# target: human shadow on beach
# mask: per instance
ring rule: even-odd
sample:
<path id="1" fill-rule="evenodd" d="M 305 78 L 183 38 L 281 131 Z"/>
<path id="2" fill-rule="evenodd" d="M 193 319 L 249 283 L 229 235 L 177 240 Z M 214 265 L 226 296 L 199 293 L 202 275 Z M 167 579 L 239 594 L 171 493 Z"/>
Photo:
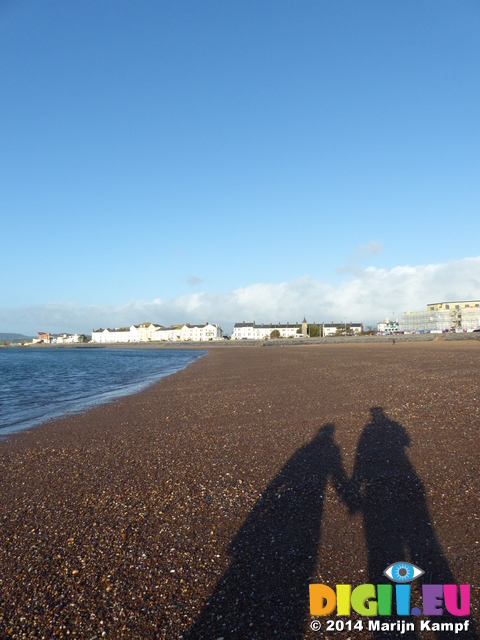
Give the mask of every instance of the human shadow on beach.
<path id="1" fill-rule="evenodd" d="M 276 637 L 286 640 L 303 637 L 309 614 L 309 597 L 308 586 L 313 577 L 319 549 L 325 492 L 330 478 L 340 498 L 344 496 L 347 485 L 347 479 L 342 463 L 340 452 L 333 438 L 335 428 L 332 423 L 322 426 L 313 440 L 301 448 L 290 458 L 259 499 L 229 548 L 232 561 L 198 619 L 184 638 L 190 640 L 225 638 L 231 640 L 271 640 Z"/>
<path id="2" fill-rule="evenodd" d="M 410 446 L 410 439 L 403 425 L 388 418 L 382 407 L 371 407 L 371 422 L 364 427 L 357 449 L 353 474 L 349 489 L 349 505 L 352 512 L 362 511 L 367 548 L 369 582 L 373 584 L 390 583 L 383 573 L 388 566 L 396 562 L 408 561 L 416 565 L 425 572 L 421 582 L 435 584 L 456 584 L 455 579 L 435 535 L 434 527 L 428 511 L 424 487 L 406 453 L 406 448 Z M 431 618 L 431 622 L 456 622 L 464 620 L 449 615 L 446 610 L 441 617 Z M 459 636 L 443 630 L 439 635 L 444 640 Z M 474 630 L 462 633 L 462 638 L 478 638 Z M 377 636 L 383 639 L 399 636 L 398 634 L 381 632 Z M 415 634 L 406 634 L 401 638 L 416 638 Z M 414 616 L 409 616 L 405 621 L 414 621 Z M 412 582 L 412 593 L 417 586 Z"/>

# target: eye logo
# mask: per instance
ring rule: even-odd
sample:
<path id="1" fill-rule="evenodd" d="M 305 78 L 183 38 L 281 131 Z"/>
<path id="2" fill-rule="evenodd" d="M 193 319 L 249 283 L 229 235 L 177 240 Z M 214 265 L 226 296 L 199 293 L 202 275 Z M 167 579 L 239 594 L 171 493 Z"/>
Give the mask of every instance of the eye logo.
<path id="1" fill-rule="evenodd" d="M 396 616 L 443 616 L 445 609 L 451 616 L 470 616 L 470 584 L 421 584 L 422 602 L 422 609 L 416 606 L 411 607 L 411 582 L 425 573 L 421 568 L 406 561 L 399 561 L 388 566 L 383 573 L 391 581 L 396 583 L 394 589 L 392 584 L 361 584 L 353 588 L 351 584 L 337 584 L 335 591 L 326 584 L 310 584 L 310 613 L 315 616 L 326 616 L 337 610 L 337 616 L 350 616 L 352 608 L 360 616 L 392 616 L 393 593 L 395 593 Z M 369 628 L 373 630 L 395 630 L 386 623 L 380 628 L 380 622 Z M 403 635 L 408 625 L 412 625 L 407 630 L 414 631 L 413 623 L 402 622 L 403 628 L 397 627 Z M 433 631 L 440 629 L 441 623 L 435 623 L 437 627 L 431 627 Z M 463 623 L 456 623 L 456 634 Z M 453 629 L 453 623 L 444 623 L 450 625 L 449 629 Z M 466 630 L 468 627 L 468 621 L 464 622 Z"/>
<path id="2" fill-rule="evenodd" d="M 399 583 L 407 583 L 424 574 L 424 571 L 415 565 L 407 562 L 396 562 L 387 567 L 384 572 L 384 575 L 392 581 Z"/>

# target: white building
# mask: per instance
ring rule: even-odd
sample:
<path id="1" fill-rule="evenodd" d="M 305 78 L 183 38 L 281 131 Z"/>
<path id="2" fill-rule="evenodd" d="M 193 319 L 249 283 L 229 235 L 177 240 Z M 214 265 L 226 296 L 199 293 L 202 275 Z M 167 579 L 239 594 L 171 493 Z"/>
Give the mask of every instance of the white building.
<path id="1" fill-rule="evenodd" d="M 234 324 L 234 330 L 231 336 L 231 340 L 262 340 L 270 337 L 273 331 L 278 331 L 281 338 L 296 337 L 307 337 L 307 324 L 305 320 L 303 323 L 288 323 L 284 324 L 280 323 L 276 324 L 272 323 L 268 324 L 256 324 L 255 321 L 249 323 L 243 322 Z"/>
<path id="2" fill-rule="evenodd" d="M 141 342 L 147 342 L 155 340 L 155 331 L 163 326 L 146 322 L 139 325 L 133 325 L 130 327 L 122 327 L 111 329 L 100 329 L 92 331 L 92 342 L 99 343 L 118 343 Z"/>
<path id="3" fill-rule="evenodd" d="M 155 334 L 156 330 L 164 328 L 162 325 L 145 322 L 138 325 L 132 325 L 130 328 L 130 342 L 149 342 L 155 340 Z"/>
<path id="4" fill-rule="evenodd" d="M 331 322 L 333 323 L 327 324 L 323 323 L 322 328 L 322 332 L 324 337 L 332 336 L 336 335 L 338 331 L 344 334 L 346 329 L 348 334 L 361 334 L 363 331 L 363 323 L 335 323 Z"/>
<path id="5" fill-rule="evenodd" d="M 223 340 L 223 332 L 220 325 L 206 322 L 204 325 L 192 325 L 188 323 L 182 325 L 172 326 L 169 328 L 162 328 L 155 331 L 155 340 L 166 341 L 184 341 L 199 342 Z"/>
<path id="6" fill-rule="evenodd" d="M 57 344 L 61 344 L 76 343 L 81 342 L 84 337 L 79 334 L 68 334 L 64 333 L 64 334 L 55 335 L 57 336 L 52 335 L 51 339 L 51 343 Z M 35 341 L 36 342 L 39 340 Z"/>
<path id="7" fill-rule="evenodd" d="M 97 343 L 126 343 L 131 342 L 131 332 L 130 328 L 126 328 L 104 329 L 100 328 L 100 329 L 92 331 L 92 342 Z"/>
<path id="8" fill-rule="evenodd" d="M 391 320 L 387 317 L 385 321 L 377 323 L 377 332 L 383 334 L 391 334 L 399 332 L 399 325 L 398 318 L 395 320 Z"/>
<path id="9" fill-rule="evenodd" d="M 163 327 L 155 330 L 155 341 L 175 341 L 181 339 L 180 335 L 180 331 L 181 327 L 173 327 L 167 328 Z"/>
<path id="10" fill-rule="evenodd" d="M 223 339 L 223 332 L 220 325 L 212 324 L 207 322 L 205 325 L 192 325 L 188 324 L 180 325 L 174 325 L 167 329 L 161 325 L 146 322 L 139 325 L 133 325 L 128 328 L 100 329 L 92 331 L 92 342 L 105 344 L 106 343 L 132 343 L 162 341 L 211 341 Z"/>

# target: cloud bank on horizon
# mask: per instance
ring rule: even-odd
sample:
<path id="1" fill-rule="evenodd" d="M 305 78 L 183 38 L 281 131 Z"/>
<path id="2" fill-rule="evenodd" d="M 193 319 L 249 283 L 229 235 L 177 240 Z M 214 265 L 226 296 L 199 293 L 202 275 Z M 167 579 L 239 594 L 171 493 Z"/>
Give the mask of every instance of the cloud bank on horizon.
<path id="1" fill-rule="evenodd" d="M 11 309 L 0 309 L 0 324 L 4 331 L 16 331 L 31 335 L 38 331 L 90 333 L 93 328 L 127 326 L 145 321 L 149 321 L 167 326 L 174 323 L 202 323 L 207 321 L 221 324 L 225 332 L 230 333 L 235 322 L 243 321 L 270 322 L 301 322 L 304 314 L 309 322 L 340 322 L 344 320 L 373 325 L 387 316 L 397 315 L 408 310 L 423 310 L 429 302 L 446 300 L 475 299 L 480 298 L 480 256 L 437 264 L 410 266 L 399 266 L 389 270 L 371 267 L 355 271 L 351 276 L 336 287 L 326 282 L 307 276 L 280 283 L 257 283 L 225 292 L 198 292 L 168 300 L 158 298 L 152 301 L 132 301 L 116 305 L 102 305 L 80 306 L 74 302 L 67 304 L 50 303 Z"/>

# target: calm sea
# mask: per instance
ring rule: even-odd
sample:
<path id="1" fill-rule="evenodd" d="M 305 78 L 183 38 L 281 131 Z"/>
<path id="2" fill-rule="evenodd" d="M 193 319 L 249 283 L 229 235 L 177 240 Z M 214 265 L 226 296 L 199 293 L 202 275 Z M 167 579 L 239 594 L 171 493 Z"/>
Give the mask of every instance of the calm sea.
<path id="1" fill-rule="evenodd" d="M 184 368 L 207 352 L 201 351 L 83 348 L 63 349 L 26 349 L 8 348 L 0 350 L 0 436 L 25 428 L 63 414 L 80 411 L 94 404 L 102 403 L 117 397 L 133 393 L 147 386 L 156 380 Z"/>

